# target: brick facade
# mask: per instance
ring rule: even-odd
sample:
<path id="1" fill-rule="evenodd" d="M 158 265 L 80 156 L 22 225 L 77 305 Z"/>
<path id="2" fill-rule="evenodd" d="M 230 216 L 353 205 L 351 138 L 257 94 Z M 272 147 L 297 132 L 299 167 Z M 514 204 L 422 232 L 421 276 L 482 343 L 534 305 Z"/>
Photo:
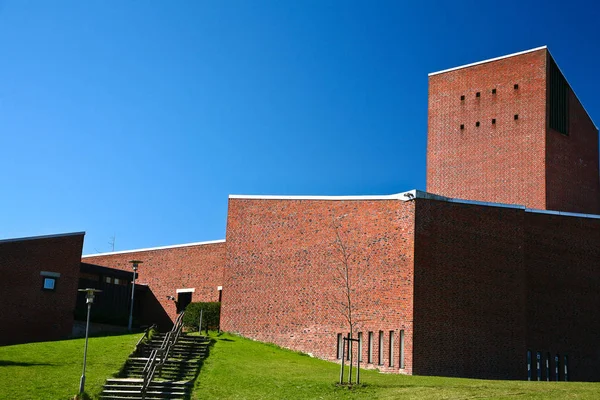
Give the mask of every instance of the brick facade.
<path id="1" fill-rule="evenodd" d="M 564 135 L 548 127 L 546 138 L 546 158 L 547 174 L 546 179 L 547 195 L 546 199 L 547 209 L 571 212 L 580 212 L 600 215 L 599 151 L 598 131 L 573 91 L 569 87 L 569 135 Z"/>
<path id="2" fill-rule="evenodd" d="M 4 345 L 40 341 L 64 339 L 71 335 L 78 285 L 80 260 L 83 243 L 84 233 L 6 240 L 0 241 L 0 271 L 3 283 L 0 293 L 0 345 Z M 43 290 L 43 272 L 61 275 L 56 278 L 54 290 Z"/>
<path id="3" fill-rule="evenodd" d="M 600 235 L 600 217 L 592 218 L 582 218 L 536 213 L 526 213 L 526 238 L 524 247 L 527 287 L 527 329 L 526 346 L 533 352 L 550 353 L 552 357 L 558 353 L 561 357 L 561 370 L 564 354 L 569 357 L 570 380 L 600 380 L 600 354 L 597 334 L 600 330 L 600 320 L 597 315 L 600 302 Z"/>
<path id="4" fill-rule="evenodd" d="M 222 328 L 255 339 L 310 353 L 320 358 L 336 360 L 336 338 L 338 333 L 346 334 L 349 330 L 340 310 L 340 303 L 343 299 L 343 284 L 337 280 L 340 253 L 335 245 L 336 236 L 333 224 L 338 220 L 340 236 L 350 252 L 353 287 L 353 300 L 357 306 L 355 317 L 360 321 L 355 333 L 362 332 L 364 340 L 363 353 L 364 364 L 384 370 L 399 371 L 400 331 L 404 329 L 405 343 L 405 367 L 402 372 L 412 373 L 412 303 L 414 216 L 414 204 L 395 201 L 343 201 L 230 199 L 227 224 L 227 267 L 225 275 L 221 322 Z M 373 363 L 367 364 L 367 332 L 374 332 Z M 393 367 L 389 366 L 389 331 L 394 331 Z M 384 332 L 383 359 L 379 367 L 379 331 Z"/>
<path id="5" fill-rule="evenodd" d="M 389 372 L 494 379 L 527 379 L 526 350 L 561 356 L 561 380 L 563 355 L 569 356 L 570 380 L 599 380 L 600 363 L 594 335 L 600 328 L 593 309 L 600 303 L 600 248 L 600 218 L 556 215 L 515 206 L 477 204 L 419 193 L 414 201 L 388 200 L 319 200 L 230 198 L 227 231 L 227 268 L 225 273 L 222 318 L 222 329 L 331 360 L 336 360 L 337 335 L 349 331 L 337 306 L 342 287 L 335 280 L 338 258 L 332 221 L 339 217 L 343 241 L 352 252 L 358 289 L 354 294 L 357 318 L 362 322 L 355 332 L 363 332 L 362 360 L 367 367 Z M 400 330 L 404 332 L 405 369 L 399 370 Z M 372 363 L 367 363 L 368 332 L 373 332 Z M 394 331 L 393 368 L 389 361 L 389 331 Z M 379 331 L 383 333 L 383 360 L 379 361 Z"/>
<path id="6" fill-rule="evenodd" d="M 176 307 L 173 301 L 167 299 L 167 295 L 177 297 L 177 289 L 194 289 L 192 296 L 192 301 L 219 301 L 218 287 L 224 285 L 222 280 L 225 261 L 225 243 L 221 241 L 203 243 L 168 247 L 144 250 L 120 252 L 83 256 L 82 261 L 102 266 L 128 271 L 132 271 L 129 261 L 134 260 L 143 261 L 138 270 L 138 283 L 146 285 L 151 293 L 148 297 L 148 306 L 152 310 L 142 318 L 148 322 L 156 322 L 160 325 L 170 324 L 176 317 Z M 165 312 L 168 318 L 164 318 Z"/>
<path id="7" fill-rule="evenodd" d="M 501 379 L 522 379 L 524 375 L 525 339 L 525 275 L 523 267 L 523 247 L 525 232 L 523 209 L 480 206 L 422 199 L 417 199 L 415 247 L 414 352 L 414 374 Z"/>
<path id="8" fill-rule="evenodd" d="M 598 172 L 598 131 L 572 91 L 568 87 L 568 107 L 569 135 L 564 135 L 549 128 L 549 80 L 548 67 L 551 57 L 547 49 L 543 48 L 522 54 L 433 74 L 429 78 L 428 143 L 427 158 L 427 191 L 454 198 L 522 205 L 532 208 L 596 214 L 600 212 L 600 184 Z"/>

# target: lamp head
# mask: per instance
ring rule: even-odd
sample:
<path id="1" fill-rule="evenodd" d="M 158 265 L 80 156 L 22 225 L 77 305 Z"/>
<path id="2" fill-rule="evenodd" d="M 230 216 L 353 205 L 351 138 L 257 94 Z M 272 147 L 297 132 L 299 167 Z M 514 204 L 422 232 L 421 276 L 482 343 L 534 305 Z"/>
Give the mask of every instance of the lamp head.
<path id="1" fill-rule="evenodd" d="M 136 260 L 132 260 L 128 262 L 132 264 L 133 271 L 137 271 L 139 264 L 143 263 L 143 261 Z"/>
<path id="2" fill-rule="evenodd" d="M 85 289 L 78 289 L 78 291 L 82 292 L 86 292 L 86 304 L 92 304 L 94 301 L 95 293 L 98 293 L 103 291 L 92 288 L 87 288 Z"/>

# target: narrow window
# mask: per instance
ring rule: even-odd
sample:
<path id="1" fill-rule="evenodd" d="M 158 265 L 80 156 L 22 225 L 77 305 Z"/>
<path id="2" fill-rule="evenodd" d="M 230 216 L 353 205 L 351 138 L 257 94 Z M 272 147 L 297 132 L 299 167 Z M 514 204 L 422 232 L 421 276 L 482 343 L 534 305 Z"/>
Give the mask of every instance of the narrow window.
<path id="1" fill-rule="evenodd" d="M 568 111 L 569 107 L 569 87 L 567 82 L 560 70 L 552 58 L 550 58 L 549 85 L 549 124 L 550 128 L 566 135 L 569 135 L 569 115 Z"/>
<path id="2" fill-rule="evenodd" d="M 481 126 L 480 125 L 480 123 L 478 120 L 475 125 L 477 127 Z"/>
<path id="3" fill-rule="evenodd" d="M 374 363 L 373 362 L 373 332 L 371 331 L 369 332 L 368 333 L 368 347 L 367 362 L 370 364 Z"/>
<path id="4" fill-rule="evenodd" d="M 388 343 L 389 351 L 388 350 L 389 358 L 389 366 L 392 367 L 394 366 L 394 358 L 393 354 L 394 344 L 394 331 L 389 331 L 389 345 Z"/>
<path id="5" fill-rule="evenodd" d="M 546 355 L 545 366 L 546 364 L 546 381 L 550 381 L 551 377 L 551 373 L 550 362 L 551 356 L 549 352 Z"/>
<path id="6" fill-rule="evenodd" d="M 465 96 L 463 95 L 461 95 L 460 98 L 461 101 L 464 101 L 465 100 Z"/>
<path id="7" fill-rule="evenodd" d="M 531 351 L 529 350 L 527 350 L 527 375 L 528 381 L 531 381 L 531 372 L 532 374 L 531 367 Z"/>
<path id="8" fill-rule="evenodd" d="M 518 84 L 514 84 L 514 89 L 517 90 L 519 89 L 519 85 Z"/>
<path id="9" fill-rule="evenodd" d="M 362 355 L 363 345 L 363 336 L 362 332 L 358 332 L 358 361 L 361 362 L 363 361 Z"/>
<path id="10" fill-rule="evenodd" d="M 537 381 L 541 381 L 541 352 L 538 351 L 536 355 L 536 365 Z"/>
<path id="11" fill-rule="evenodd" d="M 568 381 L 568 357 L 565 355 L 563 358 L 564 377 L 564 381 Z"/>
<path id="12" fill-rule="evenodd" d="M 479 98 L 480 96 L 480 92 L 476 92 L 476 97 Z"/>
<path id="13" fill-rule="evenodd" d="M 492 120 L 492 125 L 495 125 L 496 124 L 496 120 L 494 117 Z"/>
<path id="14" fill-rule="evenodd" d="M 404 335 L 404 330 L 400 330 L 400 363 L 399 367 L 402 369 L 406 368 L 405 367 L 404 350 L 404 340 L 405 342 Z"/>
<path id="15" fill-rule="evenodd" d="M 337 335 L 337 353 L 336 357 L 337 359 L 341 359 L 342 357 L 342 345 L 343 347 L 342 340 L 342 335 L 343 334 L 339 333 Z"/>
<path id="16" fill-rule="evenodd" d="M 384 339 L 384 335 L 383 331 L 379 331 L 379 337 L 378 356 L 378 365 L 383 365 L 383 355 Z"/>
<path id="17" fill-rule="evenodd" d="M 352 342 L 349 340 L 347 340 L 346 343 L 346 360 L 350 360 L 350 355 L 352 347 Z M 348 332 L 347 338 L 351 338 L 350 332 L 349 334 Z"/>
<path id="18" fill-rule="evenodd" d="M 461 130 L 464 130 L 464 124 L 461 124 L 460 127 Z"/>
<path id="19" fill-rule="evenodd" d="M 560 380 L 559 371 L 559 354 L 556 354 L 555 357 L 555 381 L 559 381 Z"/>
<path id="20" fill-rule="evenodd" d="M 514 120 L 518 120 L 519 119 L 519 115 L 517 114 L 514 115 Z"/>
<path id="21" fill-rule="evenodd" d="M 493 88 L 491 92 L 492 94 L 496 94 L 496 88 Z"/>

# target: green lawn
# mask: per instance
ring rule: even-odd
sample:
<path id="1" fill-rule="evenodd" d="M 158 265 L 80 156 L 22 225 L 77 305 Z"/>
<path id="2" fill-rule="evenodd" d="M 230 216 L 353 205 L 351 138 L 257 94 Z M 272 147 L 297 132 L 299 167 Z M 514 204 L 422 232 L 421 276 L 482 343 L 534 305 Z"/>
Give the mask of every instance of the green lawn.
<path id="1" fill-rule="evenodd" d="M 225 334 L 219 336 L 213 335 L 215 342 L 197 380 L 193 399 L 406 399 L 595 399 L 600 399 L 600 383 L 500 381 L 381 374 L 375 371 L 361 371 L 361 379 L 366 386 L 352 390 L 336 387 L 334 383 L 338 377 L 339 371 L 338 365 L 268 345 Z"/>
<path id="2" fill-rule="evenodd" d="M 374 371 L 363 371 L 361 375 L 365 386 L 351 390 L 334 386 L 340 369 L 338 365 L 268 345 L 225 334 L 213 335 L 214 345 L 211 349 L 209 358 L 205 361 L 198 379 L 194 393 L 194 399 L 408 399 L 600 399 L 600 383 L 499 381 L 460 379 L 380 374 Z M 0 347 L 0 399 L 43 399 L 54 400 L 69 399 L 78 391 L 84 340 L 73 340 Z M 89 346 L 86 391 L 94 396 L 98 395 L 106 378 L 117 372 L 133 349 L 141 334 L 91 338 Z"/>
<path id="3" fill-rule="evenodd" d="M 19 345 L 0 347 L 0 399 L 23 400 L 28 399 L 59 400 L 72 398 L 78 392 L 83 360 L 84 338 L 63 341 L 34 343 Z M 93 395 L 99 394 L 106 379 L 120 369 L 142 334 L 89 338 L 86 376 L 86 392 Z"/>

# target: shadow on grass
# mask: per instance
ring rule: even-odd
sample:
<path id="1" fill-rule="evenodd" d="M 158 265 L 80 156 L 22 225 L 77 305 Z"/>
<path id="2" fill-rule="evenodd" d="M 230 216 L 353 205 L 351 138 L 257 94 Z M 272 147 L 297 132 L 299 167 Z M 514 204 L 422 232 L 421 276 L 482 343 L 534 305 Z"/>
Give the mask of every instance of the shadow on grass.
<path id="1" fill-rule="evenodd" d="M 193 396 L 195 388 L 196 381 L 198 380 L 198 376 L 199 376 L 205 360 L 209 357 L 211 348 L 213 348 L 216 342 L 216 340 L 212 338 L 209 338 L 209 341 L 207 346 L 207 350 L 204 357 L 200 358 L 197 365 L 198 367 L 194 376 L 190 381 L 191 383 L 191 390 L 189 395 L 190 396 L 185 399 L 189 399 Z M 226 340 L 224 339 L 218 339 L 221 340 Z"/>
<path id="2" fill-rule="evenodd" d="M 235 340 L 227 338 L 219 338 L 220 341 L 233 342 L 235 342 Z"/>
<path id="3" fill-rule="evenodd" d="M 0 366 L 45 366 L 43 365 L 50 366 L 55 364 L 47 363 L 37 363 L 19 362 L 0 360 Z"/>

